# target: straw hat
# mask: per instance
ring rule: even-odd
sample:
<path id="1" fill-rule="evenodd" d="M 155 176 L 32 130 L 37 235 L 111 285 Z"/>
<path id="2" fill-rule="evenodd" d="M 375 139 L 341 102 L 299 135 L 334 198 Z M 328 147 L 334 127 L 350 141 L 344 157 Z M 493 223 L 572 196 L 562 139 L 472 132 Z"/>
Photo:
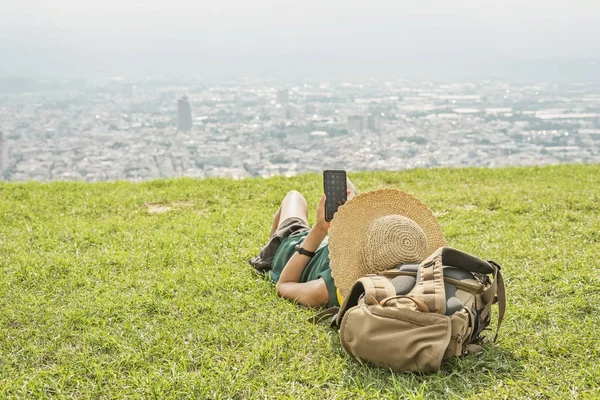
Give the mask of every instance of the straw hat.
<path id="1" fill-rule="evenodd" d="M 329 251 L 330 265 L 335 284 L 344 299 L 356 280 L 368 274 L 383 271 L 404 263 L 421 262 L 438 248 L 445 245 L 441 227 L 430 209 L 425 204 L 408 193 L 395 189 L 384 189 L 360 194 L 339 208 L 333 219 L 329 231 Z"/>

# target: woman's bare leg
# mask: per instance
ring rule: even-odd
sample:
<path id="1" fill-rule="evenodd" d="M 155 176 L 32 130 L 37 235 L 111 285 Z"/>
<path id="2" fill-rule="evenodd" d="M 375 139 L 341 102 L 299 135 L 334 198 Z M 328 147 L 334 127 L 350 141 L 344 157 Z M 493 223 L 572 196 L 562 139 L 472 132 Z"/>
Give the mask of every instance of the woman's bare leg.
<path id="1" fill-rule="evenodd" d="M 308 224 L 308 207 L 307 202 L 303 195 L 297 191 L 294 190 L 287 193 L 282 202 L 280 207 L 279 214 L 279 220 L 277 226 L 278 226 L 288 218 L 296 217 L 301 219 Z"/>
<path id="2" fill-rule="evenodd" d="M 279 224 L 280 220 L 281 210 L 281 206 L 280 206 L 274 216 L 272 221 L 272 225 L 269 237 L 273 236 Z"/>
<path id="3" fill-rule="evenodd" d="M 287 218 L 296 217 L 301 219 L 308 224 L 308 205 L 303 195 L 296 191 L 291 191 L 287 193 L 273 218 L 270 233 L 270 237 L 274 234 L 281 222 L 285 221 Z"/>

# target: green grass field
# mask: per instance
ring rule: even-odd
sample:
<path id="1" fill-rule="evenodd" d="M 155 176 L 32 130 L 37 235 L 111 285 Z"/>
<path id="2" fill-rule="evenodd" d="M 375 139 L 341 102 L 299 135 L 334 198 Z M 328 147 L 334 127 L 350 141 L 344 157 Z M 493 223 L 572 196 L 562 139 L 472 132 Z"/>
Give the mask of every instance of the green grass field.
<path id="1" fill-rule="evenodd" d="M 285 192 L 296 189 L 304 193 L 311 207 L 311 223 L 322 188 L 319 175 L 235 181 L 226 179 L 153 181 L 144 183 L 0 183 L 0 398 L 313 398 L 317 399 L 394 398 L 600 398 L 600 165 L 564 166 L 537 168 L 416 170 L 394 173 L 350 173 L 360 192 L 388 186 L 404 189 L 426 202 L 437 213 L 449 245 L 501 263 L 507 287 L 508 307 L 498 343 L 485 345 L 486 353 L 445 362 L 441 371 L 433 374 L 401 374 L 360 364 L 343 354 L 337 334 L 325 325 L 314 326 L 306 321 L 314 312 L 278 298 L 271 283 L 255 274 L 247 262 L 266 241 L 271 218 Z"/>

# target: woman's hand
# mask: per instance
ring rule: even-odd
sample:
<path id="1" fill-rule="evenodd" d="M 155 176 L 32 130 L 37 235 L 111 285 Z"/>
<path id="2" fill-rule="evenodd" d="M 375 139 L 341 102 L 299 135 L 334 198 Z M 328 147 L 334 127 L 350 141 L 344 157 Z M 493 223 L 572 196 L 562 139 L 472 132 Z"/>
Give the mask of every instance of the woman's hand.
<path id="1" fill-rule="evenodd" d="M 325 208 L 326 196 L 327 195 L 323 194 L 320 200 L 317 210 L 317 215 L 315 227 L 320 230 L 321 230 L 325 233 L 327 233 L 330 227 L 330 223 L 329 222 L 325 220 Z"/>

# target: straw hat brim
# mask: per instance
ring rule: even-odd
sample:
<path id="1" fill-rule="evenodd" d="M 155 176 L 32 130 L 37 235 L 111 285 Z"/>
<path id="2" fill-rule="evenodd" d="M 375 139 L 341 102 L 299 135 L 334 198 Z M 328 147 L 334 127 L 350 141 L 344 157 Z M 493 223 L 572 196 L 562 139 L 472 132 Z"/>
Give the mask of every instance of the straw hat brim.
<path id="1" fill-rule="evenodd" d="M 361 245 L 365 231 L 371 222 L 377 218 L 389 215 L 398 215 L 406 217 L 417 223 L 423 231 L 427 239 L 427 255 L 431 254 L 440 247 L 445 245 L 442 229 L 437 219 L 427 205 L 410 194 L 397 189 L 381 189 L 376 191 L 361 193 L 339 208 L 331 223 L 329 231 L 329 250 L 330 266 L 335 285 L 339 290 L 344 299 L 354 283 L 364 275 L 365 266 L 361 265 L 362 261 L 361 252 Z M 381 271 L 370 271 L 374 273 Z"/>

